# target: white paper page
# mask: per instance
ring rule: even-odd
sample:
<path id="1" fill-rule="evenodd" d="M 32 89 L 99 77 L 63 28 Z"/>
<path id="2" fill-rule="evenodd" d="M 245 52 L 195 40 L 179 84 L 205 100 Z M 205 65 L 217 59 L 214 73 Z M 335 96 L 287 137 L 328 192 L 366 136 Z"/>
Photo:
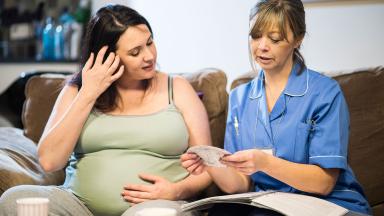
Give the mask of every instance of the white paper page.
<path id="1" fill-rule="evenodd" d="M 262 196 L 269 193 L 274 193 L 274 191 L 265 191 L 261 192 L 255 192 L 243 193 L 228 195 L 210 197 L 192 202 L 186 203 L 181 205 L 181 209 L 184 210 L 188 210 L 209 204 L 218 203 L 235 203 L 246 204 L 250 205 L 253 199 L 258 196 Z M 267 208 L 260 205 L 255 205 L 263 208 Z"/>
<path id="2" fill-rule="evenodd" d="M 276 192 L 257 197 L 253 199 L 253 202 L 261 204 L 272 208 L 286 215 L 291 216 L 309 216 L 307 215 L 316 216 L 342 216 L 346 214 L 348 210 L 342 207 L 330 202 L 314 197 L 297 194 L 290 193 Z"/>

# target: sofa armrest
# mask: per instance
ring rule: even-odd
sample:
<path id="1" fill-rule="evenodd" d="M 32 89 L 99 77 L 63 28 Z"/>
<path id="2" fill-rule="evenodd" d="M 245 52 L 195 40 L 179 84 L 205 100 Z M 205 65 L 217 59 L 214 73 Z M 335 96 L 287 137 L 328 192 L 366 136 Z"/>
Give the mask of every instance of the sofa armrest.
<path id="1" fill-rule="evenodd" d="M 39 164 L 37 158 L 37 148 L 34 142 L 23 135 L 23 133 L 21 129 L 6 127 L 2 127 L 0 130 L 0 195 L 6 190 L 11 187 L 22 184 L 45 185 L 57 185 L 62 184 L 64 178 L 64 174 L 63 170 L 51 173 L 45 173 Z"/>

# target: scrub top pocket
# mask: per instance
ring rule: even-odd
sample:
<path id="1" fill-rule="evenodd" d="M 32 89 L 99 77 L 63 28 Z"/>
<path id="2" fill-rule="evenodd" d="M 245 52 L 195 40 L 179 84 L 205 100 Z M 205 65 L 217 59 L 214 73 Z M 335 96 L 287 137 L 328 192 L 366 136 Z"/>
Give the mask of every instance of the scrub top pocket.
<path id="1" fill-rule="evenodd" d="M 293 158 L 292 158 L 294 162 L 303 163 L 308 163 L 309 159 L 309 136 L 311 131 L 312 125 L 308 123 L 299 122 L 297 126 L 296 133 L 295 143 L 294 147 Z"/>

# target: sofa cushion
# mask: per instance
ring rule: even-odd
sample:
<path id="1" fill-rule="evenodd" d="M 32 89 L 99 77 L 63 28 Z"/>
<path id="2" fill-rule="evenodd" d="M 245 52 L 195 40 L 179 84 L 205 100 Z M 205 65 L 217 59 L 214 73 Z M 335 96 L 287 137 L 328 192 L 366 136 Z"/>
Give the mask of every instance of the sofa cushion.
<path id="1" fill-rule="evenodd" d="M 384 172 L 382 167 L 384 163 L 384 67 L 379 67 L 365 70 L 361 70 L 346 74 L 334 77 L 339 83 L 345 96 L 350 112 L 350 131 L 349 154 L 348 160 L 359 181 L 363 186 L 370 204 L 373 206 L 384 202 Z"/>
<path id="2" fill-rule="evenodd" d="M 236 77 L 236 79 L 232 81 L 230 88 L 231 90 L 235 88 L 240 85 L 248 82 L 254 78 L 258 75 L 258 73 L 254 71 L 250 71 L 245 73 L 240 75 L 241 76 Z"/>
<path id="3" fill-rule="evenodd" d="M 52 173 L 45 173 L 40 166 L 37 160 L 37 148 L 33 141 L 24 136 L 21 129 L 6 127 L 1 127 L 0 130 L 0 195 L 9 188 L 16 185 L 25 184 L 42 184 L 46 185 L 51 184 L 61 184 L 64 179 L 64 172 L 60 171 Z"/>
<path id="4" fill-rule="evenodd" d="M 24 103 L 22 115 L 22 119 L 24 130 L 25 135 L 36 143 L 38 142 L 43 132 L 46 123 L 52 110 L 53 106 L 58 95 L 64 84 L 65 76 L 57 74 L 45 74 L 47 75 L 34 76 L 29 79 L 26 85 L 25 91 L 26 99 Z"/>
<path id="5" fill-rule="evenodd" d="M 205 69 L 194 73 L 182 74 L 191 84 L 194 89 L 198 92 L 202 92 L 202 100 L 205 107 L 207 111 L 208 115 L 213 145 L 219 147 L 223 147 L 226 119 L 226 111 L 228 99 L 228 94 L 226 90 L 227 81 L 226 74 L 221 70 L 211 68 L 213 69 Z"/>

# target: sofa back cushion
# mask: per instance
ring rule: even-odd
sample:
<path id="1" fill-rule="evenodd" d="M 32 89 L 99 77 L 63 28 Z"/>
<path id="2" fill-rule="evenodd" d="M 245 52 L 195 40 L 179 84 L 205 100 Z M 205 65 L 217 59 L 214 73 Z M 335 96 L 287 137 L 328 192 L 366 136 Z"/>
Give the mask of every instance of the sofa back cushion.
<path id="1" fill-rule="evenodd" d="M 384 67 L 380 67 L 370 69 L 357 71 L 349 74 L 339 75 L 334 77 L 340 84 L 348 105 L 350 113 L 350 129 L 349 156 L 348 160 L 359 181 L 362 185 L 370 203 L 373 206 L 384 202 L 384 172 L 382 167 L 384 163 Z"/>
<path id="2" fill-rule="evenodd" d="M 206 69 L 193 73 L 187 73 L 183 75 L 190 83 L 196 92 L 202 92 L 202 101 L 207 111 L 210 126 L 212 141 L 212 145 L 218 147 L 223 148 L 226 120 L 226 115 L 228 99 L 228 94 L 226 90 L 227 80 L 226 74 L 222 71 L 217 69 Z"/>
<path id="3" fill-rule="evenodd" d="M 56 74 L 45 74 L 47 75 L 34 76 L 29 79 L 26 85 L 25 92 L 26 98 L 24 103 L 22 115 L 22 119 L 24 130 L 24 135 L 31 139 L 36 143 L 38 142 L 43 132 L 45 125 L 48 120 L 50 114 L 57 97 L 65 83 L 66 77 L 62 75 Z"/>
<path id="4" fill-rule="evenodd" d="M 56 99 L 65 82 L 66 77 L 51 74 L 49 75 L 34 76 L 28 80 L 25 91 L 26 97 L 23 109 L 22 119 L 24 127 L 24 134 L 36 143 L 39 141 Z M 223 146 L 223 142 L 225 130 L 226 111 L 228 96 L 226 89 L 227 79 L 225 73 L 218 69 L 206 69 L 193 73 L 180 74 L 188 80 L 196 91 L 202 93 L 202 100 L 208 114 L 213 144 L 213 145 L 221 147 Z"/>

